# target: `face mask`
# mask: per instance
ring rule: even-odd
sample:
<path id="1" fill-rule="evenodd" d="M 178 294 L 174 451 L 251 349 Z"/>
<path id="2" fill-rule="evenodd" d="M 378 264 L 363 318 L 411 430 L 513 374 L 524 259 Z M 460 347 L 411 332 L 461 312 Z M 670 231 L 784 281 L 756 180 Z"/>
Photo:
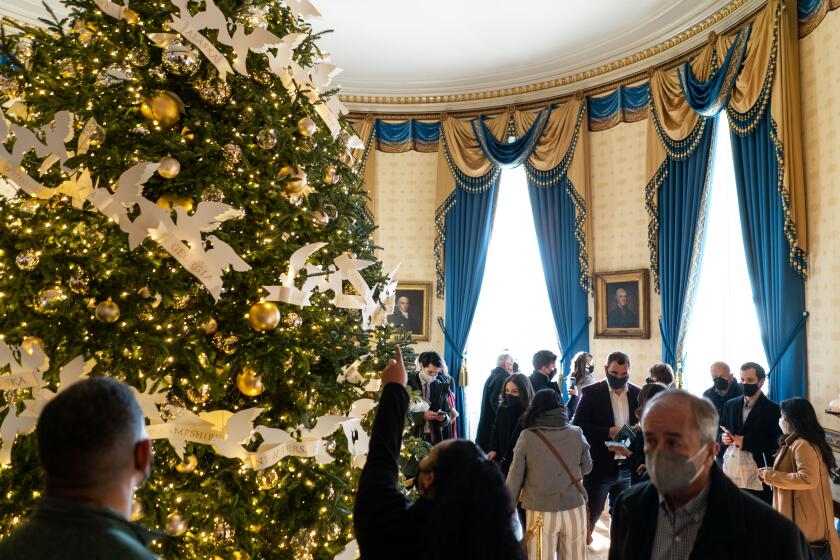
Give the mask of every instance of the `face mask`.
<path id="1" fill-rule="evenodd" d="M 783 434 L 787 435 L 793 433 L 793 431 L 792 427 L 788 421 L 783 417 L 779 419 L 779 424 L 781 431 L 782 429 Z"/>
<path id="2" fill-rule="evenodd" d="M 658 449 L 645 454 L 646 467 L 651 481 L 661 494 L 667 495 L 684 490 L 690 486 L 701 473 L 701 469 L 694 464 L 695 459 L 706 451 L 705 446 L 693 456 L 689 458 L 670 451 Z"/>
<path id="3" fill-rule="evenodd" d="M 437 375 L 428 373 L 426 370 L 420 370 L 419 372 L 419 376 L 422 382 L 425 384 L 431 383 L 436 377 L 436 376 Z"/>
<path id="4" fill-rule="evenodd" d="M 652 377 L 648 377 L 647 379 L 646 377 L 646 384 L 651 384 L 655 382 L 653 378 Z"/>
<path id="5" fill-rule="evenodd" d="M 594 372 L 594 364 L 590 364 L 592 365 L 587 366 L 586 371 L 591 374 L 592 373 Z"/>
<path id="6" fill-rule="evenodd" d="M 713 383 L 715 389 L 721 391 L 726 390 L 729 386 L 729 381 L 723 378 L 717 377 L 719 378 L 714 378 Z"/>
<path id="7" fill-rule="evenodd" d="M 745 396 L 750 397 L 755 395 L 758 390 L 758 384 L 750 384 L 742 383 L 743 392 Z"/>
<path id="8" fill-rule="evenodd" d="M 607 376 L 607 380 L 610 387 L 614 389 L 618 389 L 623 388 L 627 384 L 629 380 L 629 376 L 623 377 L 619 377 L 612 375 L 608 373 Z"/>
<path id="9" fill-rule="evenodd" d="M 550 370 L 548 374 L 549 375 L 549 379 L 553 379 L 557 372 L 557 369 L 555 368 L 551 370 Z"/>

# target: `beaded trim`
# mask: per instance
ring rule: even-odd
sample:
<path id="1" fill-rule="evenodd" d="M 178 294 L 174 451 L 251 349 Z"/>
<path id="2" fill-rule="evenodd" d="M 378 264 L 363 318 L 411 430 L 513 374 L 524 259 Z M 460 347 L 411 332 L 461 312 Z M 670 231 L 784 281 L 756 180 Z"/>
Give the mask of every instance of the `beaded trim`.
<path id="1" fill-rule="evenodd" d="M 575 129 L 568 150 L 559 164 L 550 170 L 546 171 L 537 170 L 528 160 L 525 165 L 528 181 L 541 188 L 547 188 L 555 185 L 567 174 L 568 168 L 574 155 L 579 137 L 579 133 L 585 112 L 585 104 L 581 104 L 575 125 Z"/>
<path id="2" fill-rule="evenodd" d="M 649 110 L 658 136 L 668 156 L 673 159 L 680 160 L 686 159 L 691 156 L 699 144 L 706 128 L 708 118 L 699 116 L 697 123 L 691 132 L 685 139 L 679 140 L 674 140 L 669 137 L 663 129 L 653 101 L 653 95 L 651 95 L 649 101 Z"/>
<path id="3" fill-rule="evenodd" d="M 440 136 L 442 140 L 447 163 L 455 179 L 457 187 L 459 187 L 470 193 L 479 193 L 487 191 L 498 178 L 501 172 L 501 167 L 496 165 L 492 165 L 490 170 L 481 177 L 470 177 L 463 173 L 457 166 L 452 159 L 445 133 L 442 131 Z"/>
<path id="4" fill-rule="evenodd" d="M 442 300 L 445 294 L 445 269 L 444 256 L 443 252 L 446 239 L 445 230 L 445 222 L 447 214 L 457 202 L 456 194 L 454 190 L 436 210 L 435 215 L 435 233 L 434 250 L 436 281 L 436 297 Z"/>
<path id="5" fill-rule="evenodd" d="M 777 190 L 780 197 L 784 220 L 783 231 L 789 246 L 789 264 L 802 278 L 807 280 L 808 272 L 808 254 L 799 247 L 797 227 L 790 210 L 790 193 L 784 184 L 785 167 L 784 148 L 778 134 L 777 122 L 770 118 L 770 136 L 775 148 L 778 169 Z"/>
<path id="6" fill-rule="evenodd" d="M 660 294 L 659 257 L 659 245 L 658 238 L 660 226 L 658 215 L 658 196 L 660 188 L 666 179 L 668 174 L 667 165 L 668 163 L 667 158 L 657 170 L 654 176 L 646 186 L 645 191 L 645 205 L 649 217 L 648 234 L 648 246 L 650 254 L 650 266 L 654 290 L 656 294 Z"/>
<path id="7" fill-rule="evenodd" d="M 586 234 L 587 208 L 585 199 L 578 193 L 572 181 L 567 178 L 566 192 L 572 201 L 575 207 L 576 218 L 575 227 L 575 237 L 579 247 L 578 256 L 578 261 L 580 273 L 579 278 L 580 287 L 588 294 L 593 293 L 593 285 L 592 278 L 590 273 Z"/>
<path id="8" fill-rule="evenodd" d="M 366 143 L 362 156 L 356 165 L 356 172 L 359 176 L 363 176 L 370 152 L 372 147 L 375 143 L 376 135 L 376 127 L 373 127 L 371 131 L 370 137 Z"/>

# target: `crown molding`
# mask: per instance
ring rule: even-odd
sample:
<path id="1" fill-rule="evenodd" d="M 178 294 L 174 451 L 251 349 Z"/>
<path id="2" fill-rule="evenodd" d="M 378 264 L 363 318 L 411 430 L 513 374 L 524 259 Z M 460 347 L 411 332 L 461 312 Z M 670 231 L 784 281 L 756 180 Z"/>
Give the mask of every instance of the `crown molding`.
<path id="1" fill-rule="evenodd" d="M 649 41 L 648 45 L 640 50 L 632 45 L 623 50 L 623 56 L 588 64 L 588 69 L 578 68 L 568 69 L 553 77 L 538 77 L 529 83 L 502 87 L 486 87 L 477 91 L 458 91 L 454 89 L 445 94 L 423 95 L 417 93 L 402 95 L 397 94 L 368 96 L 355 94 L 346 88 L 342 88 L 341 99 L 353 113 L 431 113 L 447 111 L 469 111 L 483 108 L 532 103 L 542 100 L 562 97 L 578 91 L 594 89 L 604 84 L 624 80 L 635 75 L 644 74 L 649 68 L 662 65 L 679 58 L 703 45 L 707 41 L 708 32 L 723 33 L 749 17 L 765 4 L 767 0 L 731 0 L 724 7 L 666 39 Z"/>

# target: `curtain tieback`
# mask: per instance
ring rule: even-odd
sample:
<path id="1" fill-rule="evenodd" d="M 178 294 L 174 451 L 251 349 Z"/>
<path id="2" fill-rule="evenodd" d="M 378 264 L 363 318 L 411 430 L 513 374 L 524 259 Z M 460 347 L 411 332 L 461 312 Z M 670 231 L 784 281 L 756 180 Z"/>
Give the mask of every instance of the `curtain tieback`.
<path id="1" fill-rule="evenodd" d="M 468 371 L 466 365 L 466 356 L 458 350 L 457 346 L 453 339 L 445 327 L 443 318 L 438 315 L 437 322 L 443 333 L 446 340 L 452 347 L 453 351 L 455 351 L 461 361 L 458 373 L 458 386 L 465 387 L 468 385 Z"/>
<path id="2" fill-rule="evenodd" d="M 809 311 L 804 311 L 799 321 L 791 331 L 784 343 L 780 351 L 770 367 L 767 374 L 770 375 L 775 372 L 776 368 L 806 323 L 806 322 L 810 315 Z"/>

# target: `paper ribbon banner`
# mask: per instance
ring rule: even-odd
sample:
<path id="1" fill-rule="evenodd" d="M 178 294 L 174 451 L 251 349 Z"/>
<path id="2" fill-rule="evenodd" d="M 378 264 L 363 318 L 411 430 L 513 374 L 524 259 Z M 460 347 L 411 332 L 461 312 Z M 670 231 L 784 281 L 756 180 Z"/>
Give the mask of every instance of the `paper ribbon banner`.
<path id="1" fill-rule="evenodd" d="M 246 467 L 256 470 L 261 470 L 273 466 L 287 456 L 314 457 L 318 464 L 331 464 L 335 459 L 327 452 L 324 439 L 330 436 L 340 428 L 344 431 L 354 468 L 363 466 L 369 446 L 369 437 L 361 427 L 361 419 L 375 407 L 375 402 L 370 399 L 359 399 L 352 404 L 350 413 L 346 416 L 334 415 L 326 415 L 318 418 L 313 429 L 300 429 L 300 441 L 284 430 L 260 425 L 255 430 L 264 440 L 256 452 L 248 453 L 244 463 Z"/>
<path id="2" fill-rule="evenodd" d="M 251 408 L 234 413 L 222 410 L 201 413 L 197 415 L 186 409 L 178 407 L 170 407 L 169 410 L 176 416 L 172 422 L 147 425 L 147 433 L 151 439 L 167 439 L 180 459 L 184 459 L 186 441 L 211 445 L 220 455 L 245 461 L 247 453 L 244 447 L 253 437 L 253 422 L 264 410 L 260 408 Z"/>
<path id="3" fill-rule="evenodd" d="M 94 359 L 85 361 L 82 356 L 78 356 L 63 367 L 59 373 L 59 386 L 56 392 L 47 389 L 43 379 L 43 374 L 49 367 L 49 359 L 39 346 L 33 345 L 27 349 L 22 347 L 13 348 L 0 343 L 0 370 L 9 365 L 11 376 L 0 376 L 0 390 L 14 390 L 24 388 L 32 388 L 32 398 L 22 401 L 23 409 L 15 405 L 10 406 L 0 426 L 0 465 L 8 465 L 11 461 L 12 447 L 17 436 L 29 434 L 34 430 L 41 412 L 46 404 L 59 393 L 74 383 L 87 376 L 96 364 Z M 11 380 L 23 380 L 21 385 Z"/>
<path id="4" fill-rule="evenodd" d="M 360 558 L 360 553 L 357 541 L 355 540 L 350 541 L 340 553 L 334 557 L 334 560 L 355 560 Z"/>
<path id="5" fill-rule="evenodd" d="M 123 6 L 109 0 L 94 0 L 95 3 L 100 10 L 107 15 L 116 19 L 122 19 L 124 11 L 128 6 L 127 5 Z"/>
<path id="6" fill-rule="evenodd" d="M 321 293 L 333 291 L 332 305 L 341 308 L 362 310 L 362 326 L 365 331 L 385 324 L 387 316 L 393 312 L 396 296 L 397 283 L 393 280 L 400 266 L 389 274 L 387 282 L 381 288 L 377 284 L 372 290 L 359 272 L 375 263 L 371 261 L 356 259 L 347 253 L 337 256 L 325 275 L 322 268 L 308 263 L 308 258 L 327 245 L 321 242 L 306 245 L 295 251 L 291 256 L 287 273 L 280 275 L 280 286 L 262 286 L 268 293 L 264 300 L 281 302 L 302 307 L 310 305 L 310 300 L 315 288 Z M 307 277 L 300 289 L 296 287 L 294 281 L 297 273 L 302 270 L 307 271 Z M 346 294 L 343 287 L 343 281 L 348 281 L 356 293 Z M 379 295 L 374 297 L 378 289 Z"/>

